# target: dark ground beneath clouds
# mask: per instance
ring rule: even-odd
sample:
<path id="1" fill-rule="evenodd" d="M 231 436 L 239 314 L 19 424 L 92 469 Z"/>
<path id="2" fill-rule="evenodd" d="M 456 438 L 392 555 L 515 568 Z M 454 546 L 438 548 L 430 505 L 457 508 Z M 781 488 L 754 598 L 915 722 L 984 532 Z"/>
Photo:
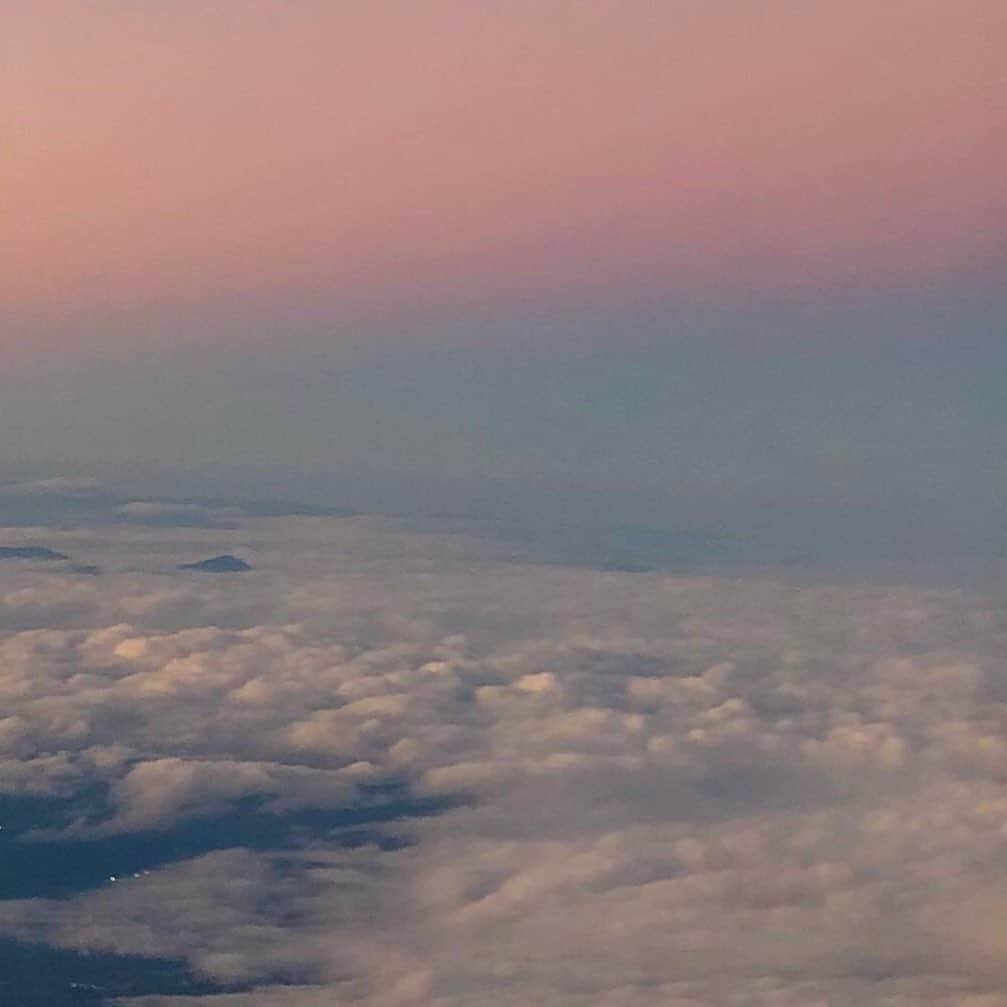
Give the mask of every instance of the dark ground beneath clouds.
<path id="1" fill-rule="evenodd" d="M 466 803 L 464 797 L 434 796 L 414 799 L 403 793 L 391 800 L 362 801 L 353 807 L 269 810 L 261 799 L 242 798 L 224 811 L 180 821 L 159 829 L 100 835 L 103 801 L 98 793 L 72 799 L 0 798 L 0 815 L 4 824 L 0 839 L 0 899 L 61 898 L 114 882 L 144 875 L 162 866 L 217 850 L 240 847 L 260 851 L 283 851 L 319 842 L 351 848 L 370 844 L 387 851 L 409 844 L 408 837 L 377 827 L 439 813 Z M 91 827 L 81 835 L 66 834 L 67 827 L 89 819 Z M 81 814 L 65 815 L 67 805 Z"/>
<path id="2" fill-rule="evenodd" d="M 47 1007 L 124 999 L 143 1007 L 455 1006 L 537 1003 L 554 1007 L 854 1007 L 991 1007 L 1007 1002 L 1007 801 L 1003 789 L 1007 759 L 1007 598 L 1003 592 L 774 574 L 635 572 L 534 562 L 506 536 L 414 529 L 380 518 L 170 514 L 145 506 L 122 518 L 90 527 L 8 528 L 5 545 L 43 544 L 101 572 L 95 577 L 46 560 L 4 562 L 0 572 L 0 947 L 5 1003 Z M 216 577 L 178 569 L 179 563 L 235 549 L 253 565 L 249 573 Z"/>
<path id="3" fill-rule="evenodd" d="M 44 945 L 0 939 L 0 1002 L 16 1007 L 93 1007 L 109 1002 L 109 996 L 131 996 L 154 994 L 192 996 L 225 992 L 242 992 L 241 985 L 227 990 L 192 975 L 185 962 L 135 956 L 56 949 Z"/>

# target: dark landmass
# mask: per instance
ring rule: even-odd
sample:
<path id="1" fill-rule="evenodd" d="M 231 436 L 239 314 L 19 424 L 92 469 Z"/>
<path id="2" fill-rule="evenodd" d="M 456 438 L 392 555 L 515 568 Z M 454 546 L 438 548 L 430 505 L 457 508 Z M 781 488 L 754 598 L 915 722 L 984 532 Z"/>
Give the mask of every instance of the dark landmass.
<path id="1" fill-rule="evenodd" d="M 441 814 L 470 801 L 464 797 L 414 797 L 403 784 L 394 781 L 362 788 L 360 805 L 331 809 L 308 808 L 275 813 L 264 798 L 246 798 L 225 811 L 176 823 L 163 829 L 87 838 L 60 833 L 72 823 L 86 820 L 96 824 L 111 815 L 107 785 L 96 785 L 67 797 L 0 796 L 0 899 L 61 898 L 110 884 L 126 884 L 158 867 L 220 849 L 241 847 L 270 853 L 275 869 L 281 872 L 304 865 L 289 859 L 286 853 L 320 843 L 346 848 L 373 845 L 388 851 L 408 846 L 412 839 L 401 831 L 411 820 Z M 183 961 L 119 954 L 76 951 L 0 937 L 0 1007 L 113 1007 L 121 998 L 158 995 L 205 996 L 248 991 L 254 984 L 220 986 L 194 976 Z M 256 980 L 296 985 L 310 980 L 301 970 L 285 971 Z"/>
<path id="2" fill-rule="evenodd" d="M 179 569 L 213 573 L 232 573 L 250 571 L 251 567 L 248 563 L 230 554 L 224 554 L 196 562 L 181 564 Z"/>
<path id="3" fill-rule="evenodd" d="M 0 832 L 0 900 L 64 897 L 110 884 L 113 876 L 126 885 L 136 875 L 216 850 L 240 848 L 268 851 L 295 849 L 316 841 L 347 848 L 370 844 L 394 850 L 410 842 L 401 832 L 389 832 L 386 826 L 408 826 L 409 820 L 437 816 L 468 801 L 463 797 L 415 797 L 404 791 L 375 792 L 354 806 L 330 809 L 310 808 L 279 812 L 271 811 L 263 799 L 250 798 L 235 803 L 229 810 L 181 821 L 165 828 L 100 836 L 69 836 L 59 832 L 74 820 L 89 819 L 97 825 L 107 814 L 99 787 L 76 799 L 0 798 L 0 814 L 5 827 Z"/>
<path id="4" fill-rule="evenodd" d="M 69 572 L 91 576 L 97 576 L 102 572 L 101 567 L 95 564 L 76 564 L 71 567 Z"/>
<path id="5" fill-rule="evenodd" d="M 37 546 L 0 546 L 0 559 L 47 561 L 63 561 L 69 559 L 68 556 L 45 547 Z"/>
<path id="6" fill-rule="evenodd" d="M 100 1007 L 111 1003 L 110 997 L 153 995 L 206 995 L 224 992 L 239 992 L 238 988 L 225 988 L 196 978 L 181 961 L 109 953 L 83 952 L 51 947 L 45 945 L 0 938 L 0 1003 L 7 1007 Z"/>

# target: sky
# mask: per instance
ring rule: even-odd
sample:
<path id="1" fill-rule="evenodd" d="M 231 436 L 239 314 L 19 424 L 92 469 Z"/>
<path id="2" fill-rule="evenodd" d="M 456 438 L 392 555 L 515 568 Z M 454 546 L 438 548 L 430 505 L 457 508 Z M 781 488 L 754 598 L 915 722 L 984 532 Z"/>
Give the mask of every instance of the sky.
<path id="1" fill-rule="evenodd" d="M 3 226 L 0 230 L 1 467 L 49 472 L 121 469 L 370 472 L 445 479 L 582 480 L 654 484 L 691 491 L 878 492 L 995 497 L 1006 489 L 1005 325 L 1007 90 L 1000 52 L 1007 14 L 999 0 L 848 0 L 568 2 L 291 3 L 265 0 L 147 3 L 7 0 L 0 15 Z"/>

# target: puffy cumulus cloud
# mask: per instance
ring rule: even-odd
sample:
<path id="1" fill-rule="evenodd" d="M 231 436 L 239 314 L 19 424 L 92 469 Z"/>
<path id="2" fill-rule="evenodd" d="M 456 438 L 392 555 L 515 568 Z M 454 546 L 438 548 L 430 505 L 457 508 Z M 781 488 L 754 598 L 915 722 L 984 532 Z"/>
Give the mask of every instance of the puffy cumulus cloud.
<path id="1" fill-rule="evenodd" d="M 0 903 L 2 931 L 70 946 L 183 956 L 208 977 L 256 984 L 253 992 L 177 1002 L 238 1007 L 540 1005 L 635 1007 L 848 1007 L 865 1004 L 979 1007 L 1007 1002 L 1006 875 L 1007 613 L 1000 599 L 953 590 L 797 583 L 782 577 L 717 578 L 607 573 L 515 563 L 470 540 L 413 533 L 372 519 L 252 520 L 241 527 L 257 569 L 239 582 L 194 577 L 170 568 L 176 554 L 214 542 L 205 529 L 115 530 L 78 544 L 104 553 L 120 572 L 97 579 L 6 570 L 0 590 L 22 605 L 0 636 L 0 787 L 5 794 L 63 797 L 99 784 L 105 805 L 64 822 L 65 835 L 78 841 L 175 828 L 253 801 L 262 815 L 351 807 L 382 793 L 468 800 L 439 814 L 389 826 L 411 834 L 408 844 L 382 844 L 379 828 L 349 847 L 334 833 L 305 835 L 282 850 L 237 842 L 65 899 L 18 899 Z"/>

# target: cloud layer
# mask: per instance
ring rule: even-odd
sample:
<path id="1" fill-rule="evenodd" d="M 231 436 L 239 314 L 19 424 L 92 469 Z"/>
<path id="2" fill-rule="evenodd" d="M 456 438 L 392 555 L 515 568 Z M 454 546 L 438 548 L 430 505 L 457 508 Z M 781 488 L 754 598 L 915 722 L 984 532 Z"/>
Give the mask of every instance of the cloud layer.
<path id="1" fill-rule="evenodd" d="M 0 901 L 1 931 L 65 946 L 184 957 L 207 978 L 258 987 L 219 1001 L 229 1007 L 276 1007 L 510 1004 L 708 1007 L 850 1007 L 861 1004 L 991 1007 L 1007 998 L 1005 737 L 1007 616 L 997 597 L 908 587 L 617 573 L 520 564 L 464 537 L 423 535 L 372 519 L 280 518 L 244 522 L 239 541 L 256 569 L 237 581 L 174 571 L 176 562 L 232 544 L 218 529 L 121 529 L 51 534 L 47 544 L 113 571 L 94 578 L 20 567 L 0 570 L 0 792 L 68 800 L 91 789 L 102 796 L 65 818 L 60 842 L 161 833 L 253 805 L 265 816 L 375 806 L 391 794 L 451 800 L 430 817 L 403 814 L 351 844 L 338 828 L 292 837 L 284 849 L 232 843 L 67 897 Z"/>

